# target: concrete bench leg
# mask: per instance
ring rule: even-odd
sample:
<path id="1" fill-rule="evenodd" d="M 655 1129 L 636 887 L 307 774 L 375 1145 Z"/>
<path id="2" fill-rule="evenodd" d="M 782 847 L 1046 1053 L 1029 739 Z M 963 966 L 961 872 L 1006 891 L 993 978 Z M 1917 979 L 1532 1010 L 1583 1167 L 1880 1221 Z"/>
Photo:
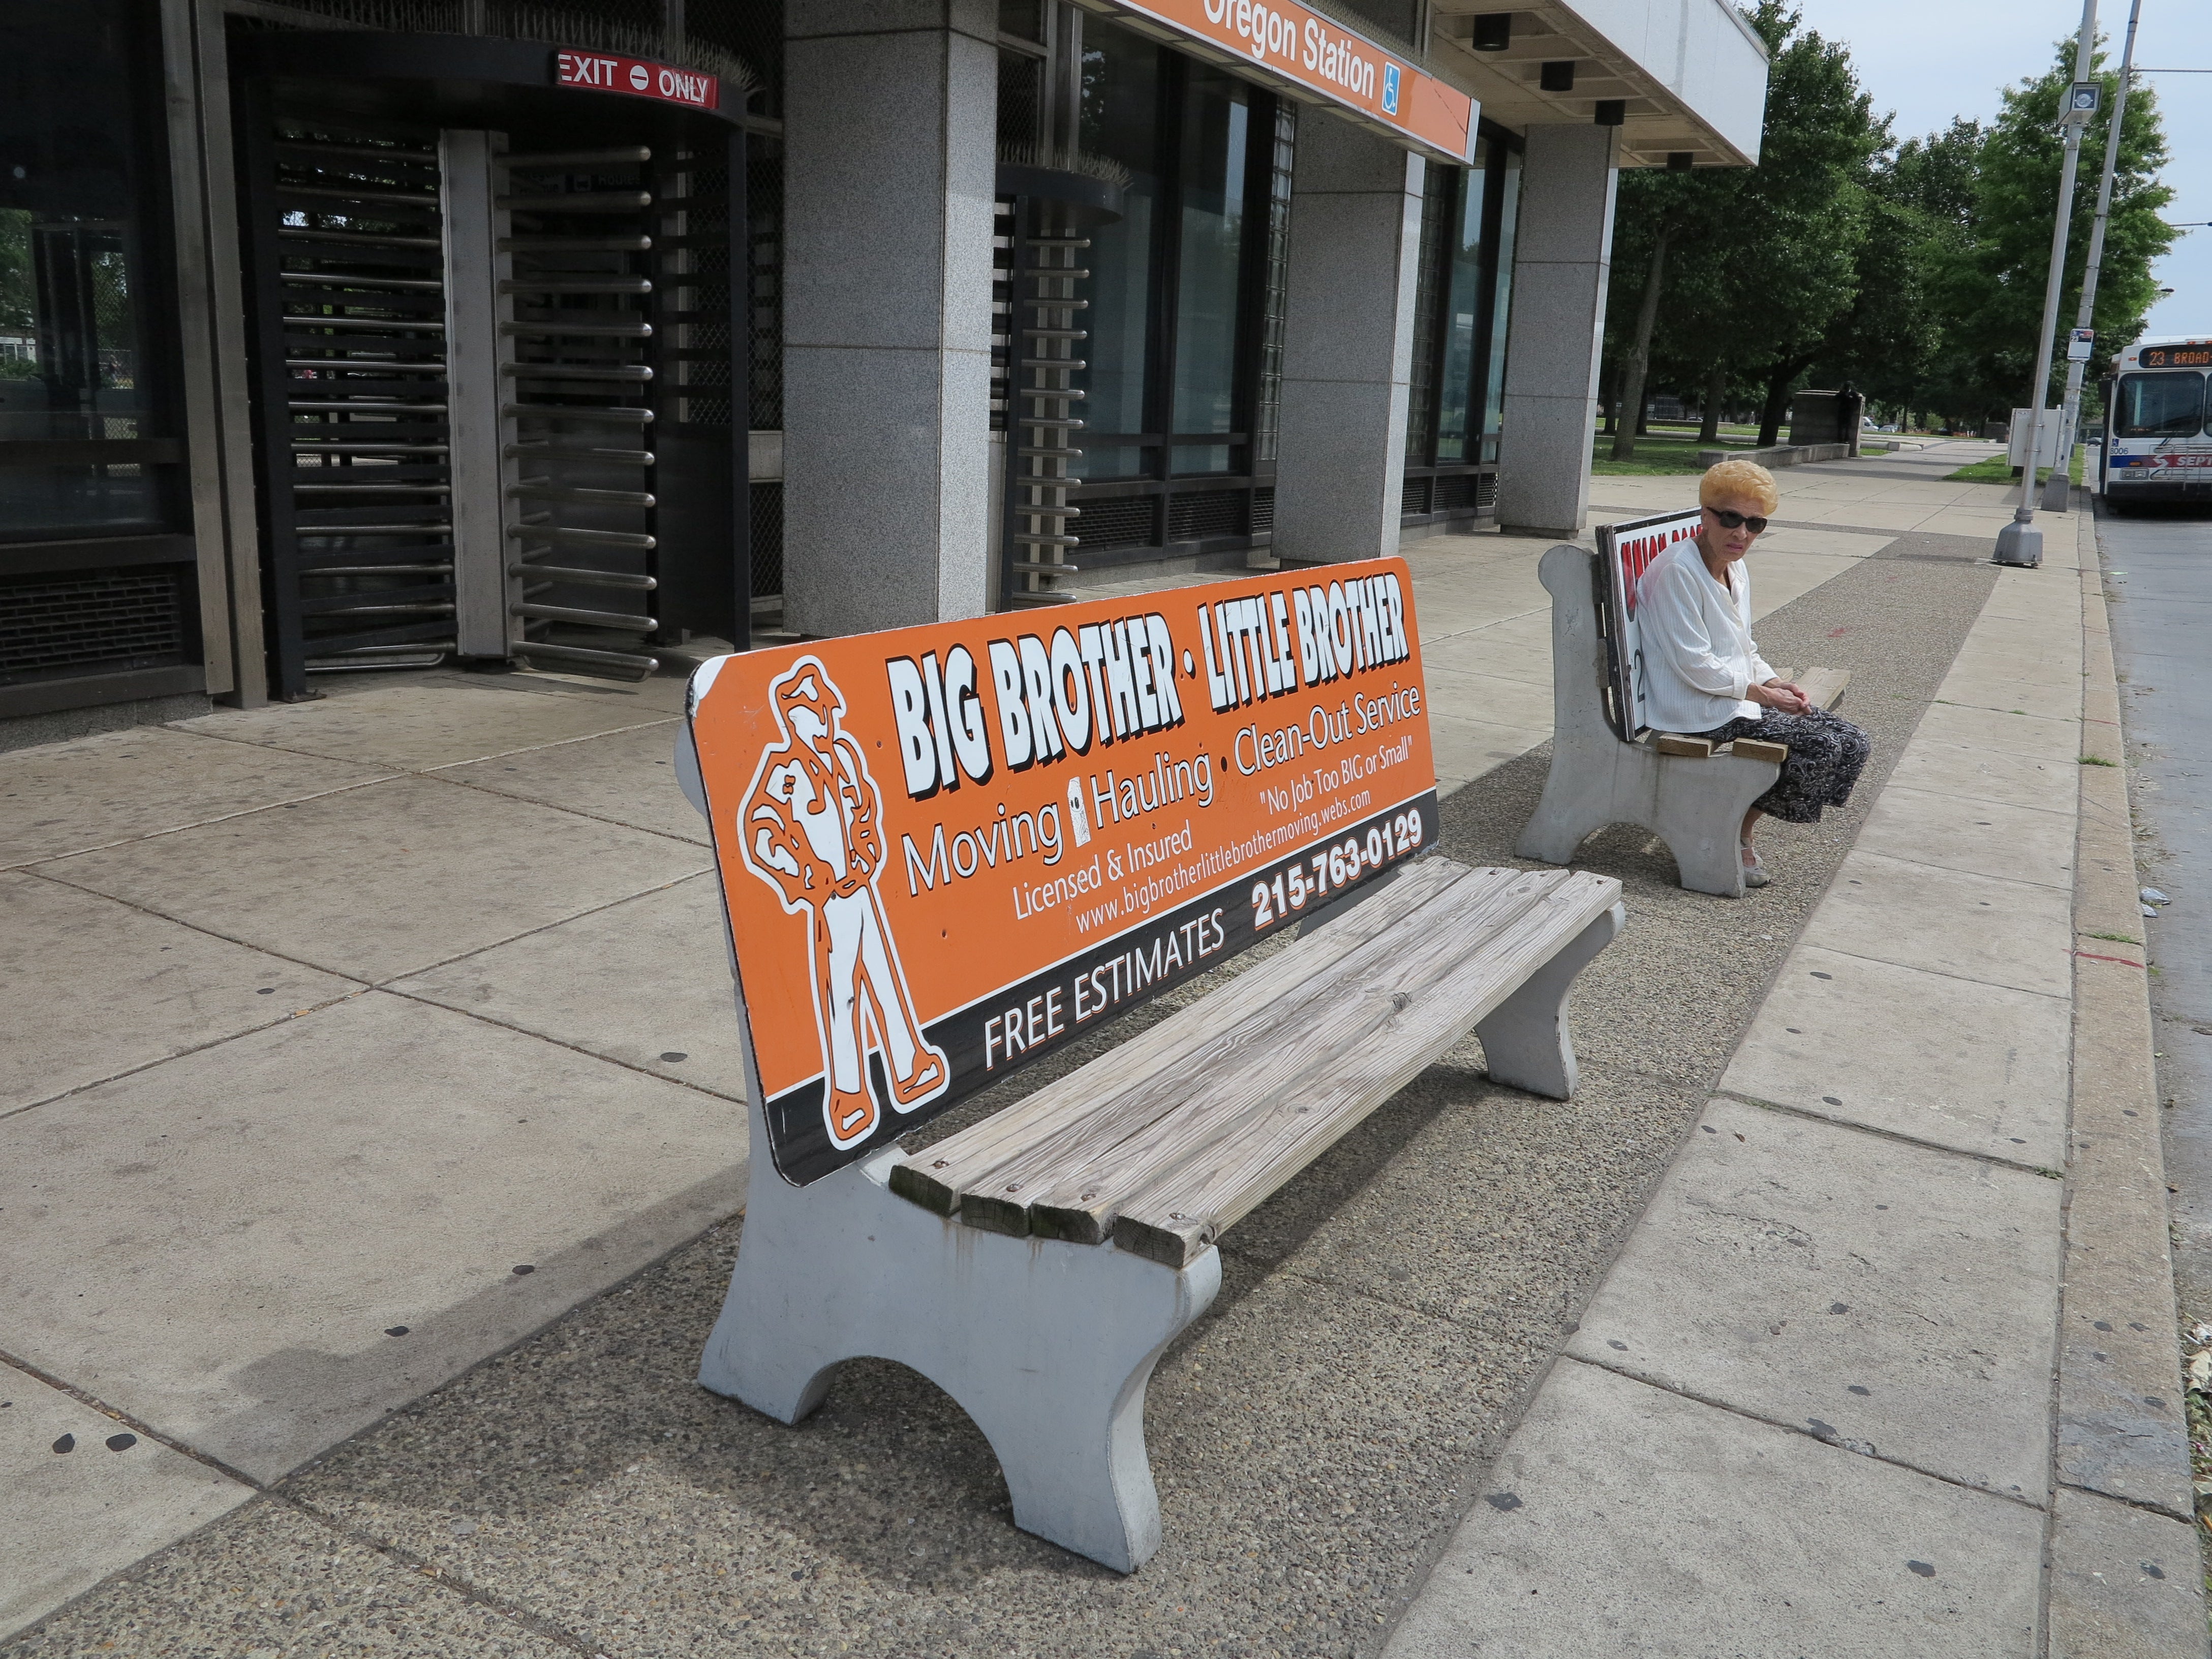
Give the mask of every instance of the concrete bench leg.
<path id="1" fill-rule="evenodd" d="M 1743 891 L 1740 835 L 1744 815 L 1780 775 L 1778 763 L 1721 753 L 1708 759 L 1654 756 L 1657 772 L 1650 816 L 1633 820 L 1646 824 L 1666 842 L 1676 860 L 1681 886 L 1692 890 L 1727 896 L 1741 896 Z"/>
<path id="2" fill-rule="evenodd" d="M 1625 907 L 1618 903 L 1592 922 L 1476 1027 L 1492 1080 L 1553 1098 L 1571 1098 L 1578 1073 L 1570 1030 L 1569 998 L 1572 980 L 1617 934 L 1625 921 Z"/>
<path id="3" fill-rule="evenodd" d="M 893 1195 L 886 1185 L 896 1148 L 799 1189 L 787 1185 L 769 1166 L 757 1109 L 747 1212 L 732 1286 L 702 1358 L 699 1382 L 783 1422 L 798 1422 L 821 1403 L 842 1360 L 876 1356 L 910 1366 L 944 1389 L 977 1424 L 1002 1465 L 1017 1525 L 1119 1571 L 1133 1571 L 1160 1546 L 1162 1527 L 1142 1430 L 1146 1385 L 1164 1346 L 1211 1304 L 1221 1281 L 1216 1251 L 1177 1272 L 1115 1249 L 988 1233 L 935 1215 Z"/>

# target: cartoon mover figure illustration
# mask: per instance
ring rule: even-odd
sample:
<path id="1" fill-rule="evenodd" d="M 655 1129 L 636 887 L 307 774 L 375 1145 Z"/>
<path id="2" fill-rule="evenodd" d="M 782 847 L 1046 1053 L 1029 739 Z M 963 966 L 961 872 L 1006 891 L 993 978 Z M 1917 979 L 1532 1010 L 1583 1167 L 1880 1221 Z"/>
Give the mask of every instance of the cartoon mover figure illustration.
<path id="1" fill-rule="evenodd" d="M 859 745 L 842 728 L 847 702 L 817 658 L 804 657 L 769 685 L 780 740 L 763 750 L 744 805 L 742 848 L 747 866 L 779 892 L 786 912 L 810 915 L 815 1007 L 825 1078 L 824 1118 L 831 1140 L 841 1149 L 857 1144 L 876 1130 L 879 1110 L 869 1081 L 867 1058 L 872 1048 L 884 1054 L 893 1103 L 904 1114 L 943 1093 L 951 1078 L 946 1057 L 922 1032 L 875 884 L 884 860 L 880 797 Z"/>

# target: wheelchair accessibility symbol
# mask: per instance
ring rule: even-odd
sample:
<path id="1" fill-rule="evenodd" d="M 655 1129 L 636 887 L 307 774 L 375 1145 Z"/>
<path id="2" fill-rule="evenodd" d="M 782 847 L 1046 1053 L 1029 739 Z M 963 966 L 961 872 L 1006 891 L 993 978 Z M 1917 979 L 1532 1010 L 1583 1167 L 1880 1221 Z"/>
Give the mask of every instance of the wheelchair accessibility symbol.
<path id="1" fill-rule="evenodd" d="M 1400 67 L 1394 64 L 1385 64 L 1382 75 L 1381 100 L 1382 108 L 1385 113 L 1395 115 L 1399 112 L 1401 75 Z"/>

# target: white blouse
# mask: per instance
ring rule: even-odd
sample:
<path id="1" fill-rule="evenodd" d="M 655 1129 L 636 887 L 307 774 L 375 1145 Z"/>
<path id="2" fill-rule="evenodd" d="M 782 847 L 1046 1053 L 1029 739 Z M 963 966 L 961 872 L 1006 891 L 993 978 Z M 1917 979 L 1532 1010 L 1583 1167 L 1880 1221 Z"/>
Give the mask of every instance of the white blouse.
<path id="1" fill-rule="evenodd" d="M 1696 540 L 1685 538 L 1662 553 L 1640 578 L 1635 618 L 1646 694 L 1646 716 L 1651 727 L 1663 732 L 1704 732 L 1739 717 L 1760 718 L 1762 706 L 1746 698 L 1748 689 L 1777 675 L 1760 656 L 1749 630 L 1750 604 L 1748 575 L 1741 559 L 1728 566 L 1729 586 L 1724 590 L 1708 571 Z"/>

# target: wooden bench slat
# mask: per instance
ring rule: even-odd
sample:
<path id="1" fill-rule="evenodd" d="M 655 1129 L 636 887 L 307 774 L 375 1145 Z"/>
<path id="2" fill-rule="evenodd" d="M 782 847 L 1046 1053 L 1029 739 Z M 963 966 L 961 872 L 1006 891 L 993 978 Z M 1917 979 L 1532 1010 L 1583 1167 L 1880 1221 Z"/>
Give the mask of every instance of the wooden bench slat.
<path id="1" fill-rule="evenodd" d="M 1833 709 L 1840 700 L 1851 678 L 1851 671 L 1825 668 L 1814 668 L 1807 671 L 1796 682 L 1814 707 Z"/>
<path id="2" fill-rule="evenodd" d="M 1034 1231 L 1093 1244 L 1105 1241 L 1119 1194 L 1144 1173 L 1141 1166 L 1122 1167 L 1120 1148 L 1200 1089 L 1287 1010 L 1311 1007 L 1344 971 L 1391 945 L 1410 918 L 1455 915 L 1524 878 L 1519 871 L 1469 870 L 1449 860 L 1433 860 L 1432 885 L 1382 915 L 1366 918 L 1356 932 L 1339 928 L 1380 902 L 1380 896 L 1281 951 L 1245 980 L 1273 969 L 1267 981 L 1243 993 L 1243 980 L 1206 1000 L 1205 1011 L 1182 1010 L 1161 1026 L 1176 1025 L 1168 1041 L 1140 1049 L 1133 1042 L 1085 1067 L 1091 1087 L 1063 1092 L 1051 1120 L 964 1184 L 957 1212 L 964 1224 L 1019 1235 Z M 1070 1213 L 1037 1212 L 1034 1201 L 1049 1193 L 1066 1196 Z M 1112 1179 L 1093 1179 L 1085 1171 L 1116 1170 Z"/>
<path id="3" fill-rule="evenodd" d="M 1122 1200 L 1113 1234 L 1116 1245 L 1169 1266 L 1182 1267 L 1452 1047 L 1465 1031 L 1494 1010 L 1561 947 L 1619 901 L 1619 881 L 1583 872 L 1553 887 L 1438 978 L 1410 996 L 1392 988 L 1392 975 L 1377 975 L 1340 1018 L 1285 1025 L 1279 1045 L 1243 1083 L 1176 1115 L 1171 1133 L 1187 1149 Z"/>
<path id="4" fill-rule="evenodd" d="M 1431 901 L 1438 892 L 1470 874 L 1465 866 L 1432 856 L 1406 866 L 1395 879 L 1353 908 L 1258 964 L 1190 1008 L 1179 1011 L 1072 1073 L 893 1166 L 890 1185 L 900 1196 L 943 1215 L 958 1211 L 963 1194 L 997 1189 L 993 1177 L 1012 1158 L 1079 1142 L 1088 1131 L 1079 1115 L 1109 1102 L 1116 1077 L 1134 1080 L 1166 1068 L 1186 1064 L 1221 1029 L 1289 993 L 1322 965 L 1349 953 Z"/>
<path id="5" fill-rule="evenodd" d="M 1287 1056 L 1314 1045 L 1357 1047 L 1392 1013 L 1394 999 L 1422 1000 L 1468 957 L 1486 953 L 1510 922 L 1573 878 L 1560 872 L 1515 872 L 1503 886 L 1463 881 L 1443 892 L 1407 924 L 1377 938 L 1217 1035 L 1191 1063 L 1137 1078 L 1097 1121 L 1101 1132 L 1047 1158 L 1012 1164 L 1032 1233 L 1087 1243 L 1103 1243 L 1130 1194 L 1156 1183 L 1162 1172 L 1235 1132 L 1239 1120 L 1281 1097 Z"/>

